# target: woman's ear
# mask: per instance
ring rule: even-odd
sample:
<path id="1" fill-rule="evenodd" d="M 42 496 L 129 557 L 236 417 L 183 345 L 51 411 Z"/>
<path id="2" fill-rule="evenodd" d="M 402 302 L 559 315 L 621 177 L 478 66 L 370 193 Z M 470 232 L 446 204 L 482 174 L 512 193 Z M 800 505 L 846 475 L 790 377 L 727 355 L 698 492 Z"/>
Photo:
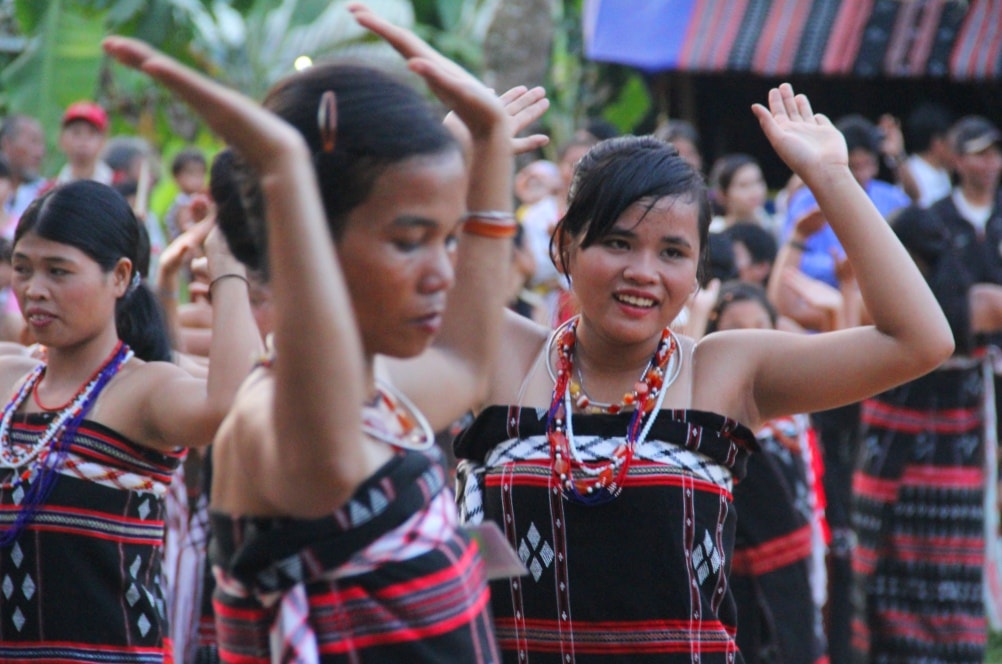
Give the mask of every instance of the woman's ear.
<path id="1" fill-rule="evenodd" d="M 112 270 L 112 275 L 114 282 L 116 297 L 121 298 L 127 293 L 132 279 L 133 265 L 131 260 L 125 257 L 121 257 Z"/>
<path id="2" fill-rule="evenodd" d="M 550 249 L 551 259 L 560 275 L 570 278 L 568 272 L 570 266 L 570 253 L 569 238 L 561 225 L 558 225 L 554 232 L 553 239 Z"/>

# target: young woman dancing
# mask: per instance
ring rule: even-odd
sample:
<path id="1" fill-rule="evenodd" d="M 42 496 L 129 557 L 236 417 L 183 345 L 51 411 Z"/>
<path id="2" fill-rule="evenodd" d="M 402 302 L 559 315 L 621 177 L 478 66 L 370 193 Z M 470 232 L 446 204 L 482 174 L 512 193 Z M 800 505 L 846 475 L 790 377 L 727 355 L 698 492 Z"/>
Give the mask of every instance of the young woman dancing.
<path id="1" fill-rule="evenodd" d="M 931 370 L 950 355 L 954 341 L 944 316 L 909 257 L 849 172 L 845 142 L 827 118 L 813 112 L 806 98 L 785 84 L 769 92 L 768 107 L 752 107 L 777 154 L 811 187 L 851 261 L 875 325 L 825 334 L 801 335 L 768 330 L 727 330 L 693 342 L 668 328 L 694 290 L 707 247 L 709 212 L 703 179 L 669 146 L 650 137 L 621 137 L 598 144 L 578 163 L 567 210 L 553 237 L 553 254 L 571 283 L 582 313 L 552 333 L 513 316 L 506 319 L 486 407 L 456 444 L 463 482 L 461 513 L 470 521 L 489 519 L 499 524 L 531 573 L 491 585 L 497 638 L 509 662 L 596 662 L 629 655 L 630 662 L 733 662 L 740 658 L 735 641 L 735 610 L 727 582 L 734 542 L 733 482 L 743 474 L 747 453 L 755 447 L 753 431 L 772 418 L 856 401 Z"/>
<path id="2" fill-rule="evenodd" d="M 133 41 L 111 38 L 105 46 L 113 56 L 161 81 L 193 106 L 238 152 L 254 174 L 244 183 L 262 194 L 264 219 L 251 215 L 252 240 L 236 225 L 226 231 L 239 256 L 270 269 L 274 319 L 274 354 L 248 379 L 214 445 L 212 499 L 217 623 L 221 656 L 227 661 L 499 661 L 489 613 L 484 564 L 477 546 L 461 531 L 444 470 L 430 450 L 433 428 L 444 426 L 483 397 L 504 302 L 514 223 L 511 213 L 512 131 L 546 109 L 542 91 L 517 90 L 502 100 L 413 35 L 355 5 L 357 21 L 390 41 L 464 124 L 470 158 L 416 91 L 374 68 L 344 64 L 319 65 L 277 83 L 261 107 Z M 377 367 L 377 356 L 416 358 L 411 364 L 387 361 Z M 266 237 L 267 253 L 256 241 Z"/>
<path id="3" fill-rule="evenodd" d="M 0 428 L 0 574 L 4 587 L 0 610 L 0 660 L 31 660 L 145 662 L 162 661 L 166 653 L 161 585 L 164 499 L 170 477 L 189 447 L 209 444 L 259 349 L 241 266 L 229 253 L 221 237 L 207 246 L 215 301 L 221 313 L 214 334 L 207 379 L 197 379 L 169 362 L 168 336 L 154 296 L 141 281 L 150 256 L 139 225 L 124 197 L 105 185 L 84 180 L 60 186 L 33 203 L 21 218 L 14 238 L 13 287 L 32 337 L 43 347 L 44 362 L 16 356 L 0 356 L 0 394 L 4 394 Z"/>

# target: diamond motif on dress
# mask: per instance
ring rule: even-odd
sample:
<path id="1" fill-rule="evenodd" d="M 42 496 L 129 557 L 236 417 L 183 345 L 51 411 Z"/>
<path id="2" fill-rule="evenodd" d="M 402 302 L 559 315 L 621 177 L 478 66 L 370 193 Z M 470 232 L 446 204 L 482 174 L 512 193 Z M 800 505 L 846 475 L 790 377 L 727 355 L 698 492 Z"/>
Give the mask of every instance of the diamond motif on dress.
<path id="1" fill-rule="evenodd" d="M 140 556 L 137 555 L 134 561 L 130 567 L 129 570 L 133 578 L 136 578 L 140 569 L 142 563 Z"/>
<path id="2" fill-rule="evenodd" d="M 22 501 L 25 494 L 23 487 L 19 485 L 17 486 L 12 494 L 12 499 L 14 504 L 20 505 Z"/>
<path id="3" fill-rule="evenodd" d="M 26 575 L 26 576 L 21 586 L 22 593 L 27 600 L 31 599 L 36 589 L 36 587 L 30 575 Z"/>
<path id="4" fill-rule="evenodd" d="M 384 493 L 374 488 L 369 490 L 369 499 L 372 510 L 374 513 L 379 514 L 385 510 L 389 503 Z"/>
<path id="5" fill-rule="evenodd" d="M 530 523 L 530 528 L 527 534 L 527 538 L 531 547 L 534 549 L 537 547 L 539 542 L 541 538 L 540 534 L 534 523 Z"/>
<path id="6" fill-rule="evenodd" d="M 135 584 L 131 584 L 125 596 L 127 601 L 130 606 L 134 606 L 136 602 L 140 599 L 140 592 Z"/>
<path id="7" fill-rule="evenodd" d="M 14 586 L 12 581 L 9 575 L 5 575 L 0 589 L 2 589 L 3 594 L 6 599 L 10 599 L 11 595 L 14 590 Z"/>
<path id="8" fill-rule="evenodd" d="M 19 607 L 15 609 L 15 610 L 12 616 L 12 621 L 19 633 L 22 629 L 24 624 L 25 624 L 26 620 Z"/>
<path id="9" fill-rule="evenodd" d="M 349 504 L 349 514 L 352 524 L 356 526 L 369 520 L 372 516 L 371 511 L 365 506 L 353 499 Z"/>
<path id="10" fill-rule="evenodd" d="M 145 520 L 151 512 L 151 508 L 149 504 L 149 500 L 144 500 L 144 502 L 139 506 L 138 511 L 141 519 Z"/>
<path id="11" fill-rule="evenodd" d="M 149 631 L 151 624 L 148 618 L 143 613 L 140 617 L 137 623 L 138 627 L 142 636 L 145 637 Z"/>
<path id="12" fill-rule="evenodd" d="M 24 558 L 23 552 L 21 548 L 18 543 L 15 543 L 11 551 L 11 559 L 14 563 L 15 567 L 20 567 L 22 562 Z"/>
<path id="13" fill-rule="evenodd" d="M 554 557 L 554 550 L 548 542 L 542 539 L 542 534 L 532 522 L 526 536 L 521 540 L 518 550 L 519 557 L 527 566 L 535 581 L 539 581 L 544 571 L 552 564 Z"/>
<path id="14" fill-rule="evenodd" d="M 720 568 L 722 560 L 720 553 L 715 546 L 711 537 L 708 531 L 704 531 L 704 540 L 693 549 L 691 558 L 693 566 L 697 574 L 700 586 L 711 573 L 717 573 Z"/>

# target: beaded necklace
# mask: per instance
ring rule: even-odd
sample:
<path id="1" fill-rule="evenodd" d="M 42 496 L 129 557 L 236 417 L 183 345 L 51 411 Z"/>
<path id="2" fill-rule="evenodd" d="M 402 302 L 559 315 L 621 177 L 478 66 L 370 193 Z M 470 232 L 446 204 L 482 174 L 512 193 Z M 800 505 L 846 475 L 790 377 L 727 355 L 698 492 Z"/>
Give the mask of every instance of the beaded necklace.
<path id="1" fill-rule="evenodd" d="M 682 360 L 676 337 L 669 328 L 664 328 L 656 350 L 632 392 L 626 394 L 621 404 L 602 404 L 599 412 L 616 413 L 631 406 L 634 410 L 627 428 L 625 441 L 617 446 L 610 459 L 598 462 L 585 462 L 579 459 L 574 442 L 572 418 L 574 406 L 581 402 L 580 393 L 576 398 L 572 395 L 571 384 L 574 373 L 573 359 L 578 318 L 574 318 L 553 332 L 548 348 L 557 342 L 557 361 L 552 402 L 547 415 L 547 437 L 550 447 L 553 474 L 561 486 L 565 497 L 576 502 L 588 505 L 599 505 L 609 502 L 619 495 L 633 458 L 635 448 L 645 440 L 660 410 L 667 390 L 680 373 Z M 590 403 L 586 401 L 580 408 L 584 410 Z M 548 362 L 547 366 L 553 377 L 553 371 Z"/>
<path id="2" fill-rule="evenodd" d="M 389 384 L 377 379 L 375 399 L 363 408 L 363 417 L 362 428 L 364 433 L 376 439 L 400 448 L 419 450 L 429 449 L 434 443 L 434 433 L 428 421 L 406 396 Z"/>
<path id="3" fill-rule="evenodd" d="M 15 447 L 10 434 L 13 416 L 30 394 L 34 393 L 45 372 L 46 366 L 41 364 L 28 374 L 13 398 L 5 405 L 0 420 L 0 469 L 10 470 L 10 479 L 0 483 L 0 489 L 10 492 L 13 502 L 22 506 L 11 528 L 0 535 L 0 547 L 7 546 L 14 542 L 47 498 L 53 487 L 60 467 L 67 454 L 69 446 L 79 425 L 108 381 L 133 357 L 133 352 L 120 340 L 112 353 L 70 401 L 55 411 L 50 423 L 32 445 Z"/>

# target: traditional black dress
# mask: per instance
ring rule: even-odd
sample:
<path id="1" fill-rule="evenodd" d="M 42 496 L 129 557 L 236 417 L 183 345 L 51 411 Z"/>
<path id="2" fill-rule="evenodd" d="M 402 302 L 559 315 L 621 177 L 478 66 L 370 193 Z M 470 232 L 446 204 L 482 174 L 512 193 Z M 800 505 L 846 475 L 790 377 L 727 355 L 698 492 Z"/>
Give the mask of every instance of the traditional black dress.
<path id="1" fill-rule="evenodd" d="M 680 410 L 661 410 L 644 442 L 637 445 L 621 495 L 602 505 L 588 506 L 566 499 L 553 472 L 544 411 L 493 406 L 482 412 L 456 442 L 460 480 L 460 517 L 472 523 L 490 519 L 498 524 L 530 573 L 490 583 L 497 638 L 507 662 L 526 664 L 582 664 L 612 660 L 636 662 L 741 662 L 736 642 L 736 610 L 728 585 L 736 517 L 732 504 L 732 480 L 743 475 L 748 452 L 757 448 L 753 433 L 745 427 L 714 413 Z M 573 415 L 575 445 L 583 461 L 607 460 L 624 438 L 632 412 Z"/>

